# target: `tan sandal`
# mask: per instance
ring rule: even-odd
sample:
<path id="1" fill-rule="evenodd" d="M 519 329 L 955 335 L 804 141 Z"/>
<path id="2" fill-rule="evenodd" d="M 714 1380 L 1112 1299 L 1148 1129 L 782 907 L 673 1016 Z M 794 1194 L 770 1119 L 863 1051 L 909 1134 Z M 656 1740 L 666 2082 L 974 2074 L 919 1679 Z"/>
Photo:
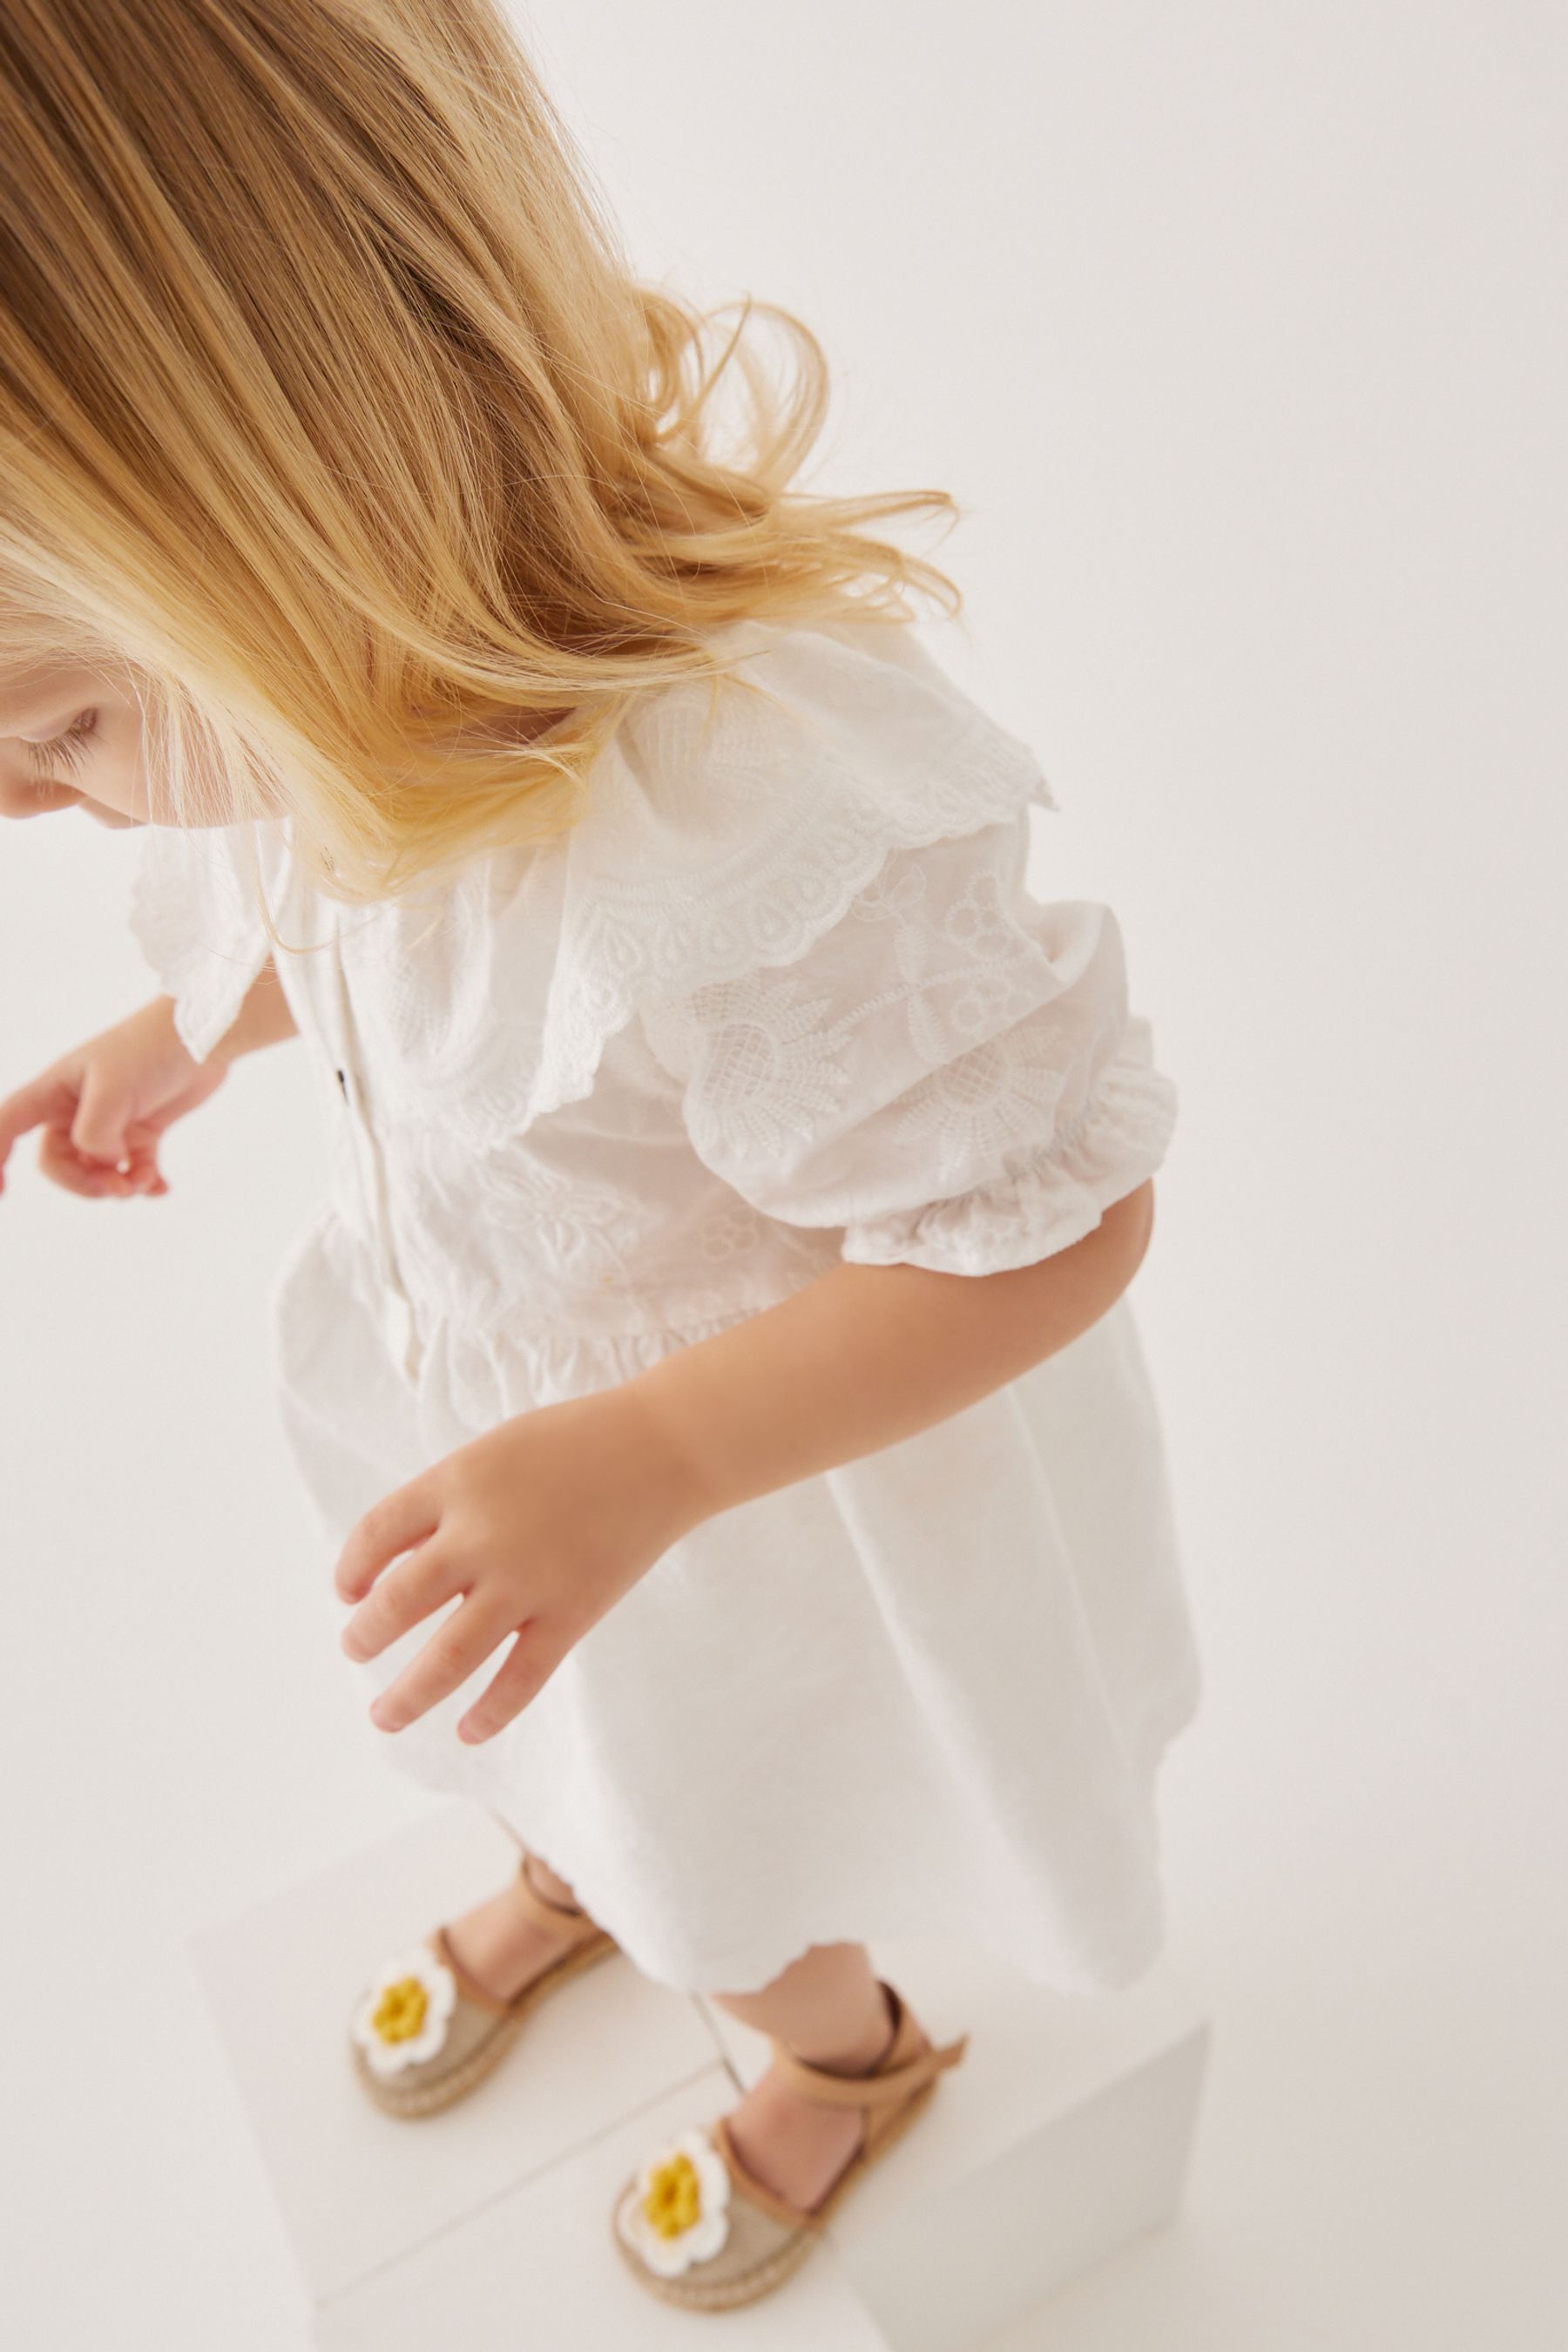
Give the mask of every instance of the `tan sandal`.
<path id="1" fill-rule="evenodd" d="M 400 2117 L 424 2116 L 447 2107 L 477 2087 L 498 2066 L 532 2011 L 563 1984 L 618 1948 L 615 1939 L 578 1907 L 552 1901 L 532 1885 L 525 1853 L 518 1874 L 526 1909 L 555 1933 L 570 1922 L 573 1937 L 568 1948 L 507 2000 L 493 1995 L 468 1972 L 454 1952 L 446 1925 L 437 1927 L 425 1945 L 397 1956 L 382 1967 L 356 2006 L 350 2026 L 351 2051 L 361 2084 L 373 2101 L 386 2113 Z"/>
<path id="2" fill-rule="evenodd" d="M 895 2030 L 889 2048 L 875 2067 L 859 2075 L 838 2074 L 804 2062 L 774 2038 L 772 2063 L 792 2089 L 815 2104 L 860 2108 L 866 2120 L 862 2142 L 819 2203 L 808 2210 L 795 2208 L 746 2171 L 724 2116 L 706 2128 L 691 2128 L 646 2160 L 615 2201 L 611 2226 L 620 2253 L 644 2286 L 665 2301 L 695 2310 L 729 2310 L 754 2302 L 784 2284 L 808 2256 L 843 2200 L 919 2116 L 932 2097 L 938 2074 L 959 2062 L 967 2047 L 967 2034 L 939 2049 L 931 2045 L 892 1987 L 881 1984 Z"/>

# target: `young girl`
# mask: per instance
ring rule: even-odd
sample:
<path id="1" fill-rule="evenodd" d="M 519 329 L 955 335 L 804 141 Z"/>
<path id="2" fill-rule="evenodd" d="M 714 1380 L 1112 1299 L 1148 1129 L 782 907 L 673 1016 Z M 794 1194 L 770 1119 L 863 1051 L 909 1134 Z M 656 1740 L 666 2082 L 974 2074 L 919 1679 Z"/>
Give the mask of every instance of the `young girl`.
<path id="1" fill-rule="evenodd" d="M 331 1125 L 330 1197 L 281 1269 L 274 1299 L 279 1408 L 332 1549 L 345 1633 L 394 1761 L 500 1815 L 523 1852 L 516 1880 L 377 1970 L 351 2024 L 359 2082 L 393 2116 L 427 2115 L 484 2078 L 541 2000 L 615 1949 L 668 1986 L 704 1991 L 773 2036 L 774 2064 L 748 2096 L 648 2157 L 615 2204 L 615 2242 L 645 2285 L 691 2306 L 739 2305 L 777 2285 L 958 2058 L 874 1972 L 867 1938 L 960 1933 L 1056 1988 L 1122 1985 L 1148 1965 L 1160 1937 L 1153 1776 L 1196 1691 L 1155 1406 L 1127 1300 L 1174 1112 L 1107 907 L 1028 894 L 1029 806 L 1055 806 L 1031 752 L 966 698 L 911 632 L 911 591 L 958 606 L 947 577 L 871 531 L 879 517 L 952 508 L 939 492 L 835 500 L 791 488 L 823 412 L 822 354 L 795 320 L 800 383 L 780 392 L 737 331 L 713 357 L 704 318 L 634 277 L 513 37 L 479 0 L 124 0 L 107 41 L 91 0 L 31 0 L 0 33 L 0 807 L 141 827 L 132 919 L 163 992 L 0 1104 L 0 1154 L 37 1129 L 45 1172 L 89 1199 L 162 1195 L 160 1139 L 249 1051 L 299 1034 Z M 718 454 L 731 357 L 750 396 Z"/>

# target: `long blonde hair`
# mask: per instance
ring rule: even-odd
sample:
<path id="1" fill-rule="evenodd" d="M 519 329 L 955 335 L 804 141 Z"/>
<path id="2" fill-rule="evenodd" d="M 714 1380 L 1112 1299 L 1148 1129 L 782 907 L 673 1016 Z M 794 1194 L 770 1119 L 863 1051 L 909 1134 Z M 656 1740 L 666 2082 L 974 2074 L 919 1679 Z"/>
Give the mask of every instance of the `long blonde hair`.
<path id="1" fill-rule="evenodd" d="M 747 299 L 707 311 L 634 277 L 588 173 L 504 16 L 490 0 L 7 0 L 0 20 L 0 644 L 122 665 L 142 702 L 149 760 L 182 823 L 291 814 L 298 854 L 329 896 L 377 900 L 489 847 L 553 838 L 581 814 L 588 768 L 633 696 L 665 679 L 725 674 L 712 634 L 742 620 L 912 619 L 911 592 L 959 611 L 949 576 L 866 529 L 903 513 L 960 514 L 940 489 L 832 498 L 791 488 L 825 421 L 828 373 L 820 343 L 793 313 Z M 756 318 L 782 326 L 799 364 L 781 392 L 746 337 Z M 733 361 L 747 394 L 733 448 L 718 446 Z"/>

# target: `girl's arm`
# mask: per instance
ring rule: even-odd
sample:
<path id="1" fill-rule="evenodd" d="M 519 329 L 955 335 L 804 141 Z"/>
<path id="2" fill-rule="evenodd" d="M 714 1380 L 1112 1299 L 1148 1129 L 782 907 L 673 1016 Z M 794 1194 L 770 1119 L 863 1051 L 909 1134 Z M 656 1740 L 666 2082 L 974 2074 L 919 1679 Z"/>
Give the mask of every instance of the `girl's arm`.
<path id="1" fill-rule="evenodd" d="M 1026 1267 L 978 1276 L 844 1261 L 783 1302 L 660 1360 L 627 1381 L 508 1418 L 374 1504 L 351 1530 L 334 1572 L 339 1597 L 355 1606 L 342 1640 L 349 1656 L 368 1661 L 454 1599 L 463 1598 L 374 1704 L 371 1720 L 393 1734 L 451 1694 L 512 1634 L 504 1662 L 456 1727 L 465 1742 L 489 1739 L 531 1702 L 568 1652 L 682 1533 L 731 1506 L 883 1447 L 956 1412 L 1063 1347 L 1103 1316 L 1132 1278 L 1150 1238 L 1152 1180 L 1118 1201 L 1082 1240 Z"/>
<path id="2" fill-rule="evenodd" d="M 246 1054 L 299 1034 L 277 974 L 274 961 L 269 957 L 244 1000 L 233 1024 L 213 1049 L 209 1058 L 226 1064 Z"/>
<path id="3" fill-rule="evenodd" d="M 1150 1179 L 1105 1210 L 1100 1223 L 1076 1244 L 1027 1266 L 979 1276 L 932 1271 L 909 1265 L 871 1266 L 845 1262 L 771 1308 L 657 1361 L 618 1391 L 640 1404 L 689 1480 L 700 1518 L 888 1445 L 956 1413 L 1064 1347 L 1100 1318 L 1129 1285 L 1147 1249 L 1152 1223 L 1154 1182 Z"/>

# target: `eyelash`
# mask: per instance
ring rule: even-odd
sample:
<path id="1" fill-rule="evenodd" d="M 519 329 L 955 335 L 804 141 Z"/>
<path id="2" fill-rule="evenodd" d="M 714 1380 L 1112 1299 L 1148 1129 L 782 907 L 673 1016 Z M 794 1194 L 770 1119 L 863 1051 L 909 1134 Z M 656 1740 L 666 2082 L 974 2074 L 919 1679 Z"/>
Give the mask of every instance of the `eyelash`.
<path id="1" fill-rule="evenodd" d="M 69 772 L 79 766 L 85 756 L 84 745 L 96 730 L 98 714 L 94 710 L 83 713 L 60 735 L 44 741 L 25 743 L 25 755 L 28 765 L 38 772 L 49 772 L 58 763 Z"/>

